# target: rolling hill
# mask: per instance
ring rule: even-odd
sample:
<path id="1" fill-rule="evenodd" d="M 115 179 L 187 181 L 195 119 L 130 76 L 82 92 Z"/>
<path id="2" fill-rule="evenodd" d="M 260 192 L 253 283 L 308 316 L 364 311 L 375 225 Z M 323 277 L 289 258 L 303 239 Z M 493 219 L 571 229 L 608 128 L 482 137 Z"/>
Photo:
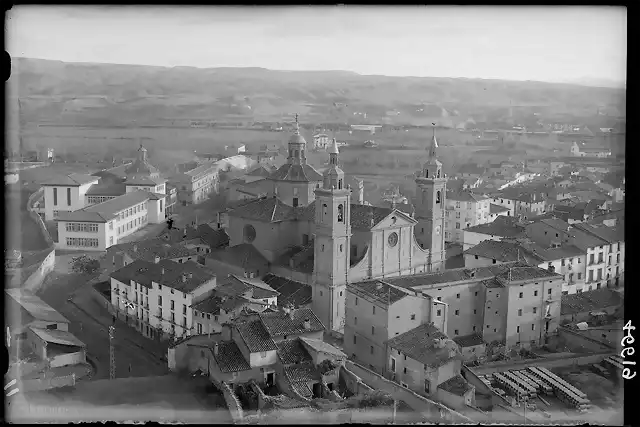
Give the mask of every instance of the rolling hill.
<path id="1" fill-rule="evenodd" d="M 482 121 L 494 116 L 503 117 L 515 106 L 531 115 L 533 110 L 544 111 L 545 116 L 587 117 L 595 114 L 598 108 L 618 116 L 624 116 L 625 90 L 554 83 L 450 78 L 393 77 L 360 74 L 343 71 L 277 71 L 260 68 L 219 68 L 169 67 L 64 62 L 24 58 L 13 58 L 9 99 L 19 96 L 22 101 L 22 119 L 29 121 L 66 122 L 94 118 L 115 122 L 135 121 L 149 123 L 168 118 L 202 119 L 219 120 L 239 118 L 258 121 L 287 121 L 295 111 L 308 122 L 323 121 L 358 123 L 370 122 L 420 125 L 435 119 L 457 123 L 470 117 Z M 10 102 L 11 111 L 18 102 Z"/>

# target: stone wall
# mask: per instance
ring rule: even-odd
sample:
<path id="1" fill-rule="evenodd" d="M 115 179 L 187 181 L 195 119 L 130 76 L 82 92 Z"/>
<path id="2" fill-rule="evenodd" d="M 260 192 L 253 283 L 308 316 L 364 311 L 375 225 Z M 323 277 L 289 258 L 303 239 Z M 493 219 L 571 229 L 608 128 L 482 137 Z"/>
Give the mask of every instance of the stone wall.
<path id="1" fill-rule="evenodd" d="M 39 290 L 43 283 L 45 278 L 54 270 L 55 266 L 55 258 L 56 254 L 55 249 L 49 249 L 50 251 L 43 261 L 39 263 L 35 271 L 28 276 L 22 285 L 22 288 L 30 291 L 35 293 Z"/>
<path id="2" fill-rule="evenodd" d="M 224 382 L 222 382 L 219 387 L 223 394 L 226 403 L 233 419 L 235 424 L 243 421 L 244 415 L 242 407 L 237 397 L 234 392 L 228 384 Z"/>
<path id="3" fill-rule="evenodd" d="M 439 403 L 424 397 L 387 379 L 368 369 L 351 361 L 346 361 L 345 366 L 345 370 L 350 371 L 369 386 L 388 393 L 397 400 L 404 402 L 415 411 L 422 415 L 423 420 L 430 422 L 449 423 L 469 423 L 476 424 L 477 422 L 470 418 Z"/>
<path id="4" fill-rule="evenodd" d="M 575 349 L 586 350 L 590 352 L 599 352 L 615 351 L 616 349 L 607 342 L 588 336 L 586 331 L 582 332 L 575 331 L 564 327 L 558 327 L 558 339 L 564 342 L 571 351 L 580 351 Z M 622 333 L 622 327 L 618 328 Z"/>

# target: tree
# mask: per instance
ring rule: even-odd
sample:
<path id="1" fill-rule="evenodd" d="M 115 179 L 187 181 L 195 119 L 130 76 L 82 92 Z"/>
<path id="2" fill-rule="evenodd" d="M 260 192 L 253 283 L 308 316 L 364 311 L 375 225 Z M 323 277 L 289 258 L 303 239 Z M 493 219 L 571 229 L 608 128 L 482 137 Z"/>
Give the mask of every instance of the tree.
<path id="1" fill-rule="evenodd" d="M 73 257 L 69 263 L 71 267 L 72 272 L 82 274 L 94 274 L 100 270 L 100 262 L 96 259 L 84 255 L 77 257 Z"/>

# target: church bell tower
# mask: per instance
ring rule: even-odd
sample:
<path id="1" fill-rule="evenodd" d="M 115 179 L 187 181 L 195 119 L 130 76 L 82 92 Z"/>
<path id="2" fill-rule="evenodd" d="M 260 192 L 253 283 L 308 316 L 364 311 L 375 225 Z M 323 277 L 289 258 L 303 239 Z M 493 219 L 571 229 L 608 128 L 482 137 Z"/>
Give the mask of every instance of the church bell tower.
<path id="1" fill-rule="evenodd" d="M 313 310 L 321 319 L 329 331 L 337 331 L 342 332 L 344 328 L 346 289 L 350 264 L 350 241 L 351 237 L 350 214 L 351 189 L 345 187 L 344 173 L 339 166 L 337 143 L 335 139 L 329 149 L 330 157 L 329 166 L 323 175 L 323 187 L 315 189 L 316 201 L 315 216 L 314 269 Z"/>
<path id="2" fill-rule="evenodd" d="M 416 179 L 417 191 L 416 190 L 415 218 L 419 223 L 415 225 L 414 232 L 417 241 L 424 250 L 429 250 L 427 271 L 434 272 L 444 270 L 445 262 L 445 215 L 446 179 L 442 171 L 442 164 L 437 158 L 436 151 L 438 147 L 434 125 L 432 138 L 428 147 L 428 158 Z"/>

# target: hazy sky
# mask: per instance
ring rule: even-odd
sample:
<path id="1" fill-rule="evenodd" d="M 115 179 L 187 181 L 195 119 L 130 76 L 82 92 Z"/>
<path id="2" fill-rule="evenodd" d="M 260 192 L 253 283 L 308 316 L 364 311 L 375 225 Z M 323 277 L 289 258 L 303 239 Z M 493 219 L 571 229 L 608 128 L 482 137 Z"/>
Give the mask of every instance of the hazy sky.
<path id="1" fill-rule="evenodd" d="M 585 77 L 626 81 L 626 9 L 610 7 L 374 7 L 245 7 L 241 8 L 203 7 L 172 7 L 18 6 L 9 11 L 7 44 L 10 55 L 78 62 L 98 62 L 171 66 L 219 67 L 224 66 L 243 67 L 252 66 L 283 70 L 347 70 L 365 74 L 495 78 L 521 80 L 566 81 Z"/>

